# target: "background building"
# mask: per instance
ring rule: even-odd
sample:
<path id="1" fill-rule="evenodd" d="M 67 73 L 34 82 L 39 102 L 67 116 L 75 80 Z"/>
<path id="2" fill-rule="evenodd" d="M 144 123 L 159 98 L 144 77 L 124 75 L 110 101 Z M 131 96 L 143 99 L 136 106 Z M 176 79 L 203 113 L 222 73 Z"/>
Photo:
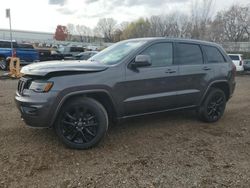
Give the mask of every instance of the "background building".
<path id="1" fill-rule="evenodd" d="M 42 44 L 42 46 L 51 45 L 65 45 L 84 46 L 96 46 L 100 47 L 104 46 L 108 46 L 111 44 L 105 44 L 103 38 L 95 37 L 89 37 L 84 36 L 70 35 L 71 41 L 58 41 L 54 39 L 54 33 L 46 32 L 29 31 L 21 30 L 12 30 L 13 34 L 13 40 L 22 43 L 20 42 L 27 43 Z M 0 39 L 9 40 L 10 40 L 10 33 L 8 29 L 0 29 Z"/>

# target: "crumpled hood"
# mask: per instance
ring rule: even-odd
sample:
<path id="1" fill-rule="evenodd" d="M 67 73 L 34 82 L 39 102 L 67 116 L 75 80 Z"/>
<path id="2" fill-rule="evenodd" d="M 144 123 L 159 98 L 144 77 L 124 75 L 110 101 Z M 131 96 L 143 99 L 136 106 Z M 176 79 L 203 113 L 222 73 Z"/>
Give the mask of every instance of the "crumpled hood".
<path id="1" fill-rule="evenodd" d="M 71 61 L 51 61 L 45 62 L 33 63 L 29 65 L 25 66 L 21 69 L 21 73 L 25 74 L 26 75 L 45 76 L 50 73 L 61 72 L 96 72 L 105 70 L 109 67 L 96 62 L 84 61 L 79 61 L 73 60 Z"/>

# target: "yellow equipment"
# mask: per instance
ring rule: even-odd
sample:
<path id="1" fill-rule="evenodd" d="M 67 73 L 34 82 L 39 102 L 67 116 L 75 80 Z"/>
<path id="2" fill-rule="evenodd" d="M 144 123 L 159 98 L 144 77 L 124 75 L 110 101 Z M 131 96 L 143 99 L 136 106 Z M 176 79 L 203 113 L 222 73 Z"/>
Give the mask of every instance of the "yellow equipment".
<path id="1" fill-rule="evenodd" d="M 16 57 L 8 57 L 7 60 L 8 63 L 9 61 L 9 71 L 8 76 L 10 76 L 12 78 L 18 78 L 22 77 L 22 74 L 20 72 L 21 68 L 20 67 L 20 59 Z"/>

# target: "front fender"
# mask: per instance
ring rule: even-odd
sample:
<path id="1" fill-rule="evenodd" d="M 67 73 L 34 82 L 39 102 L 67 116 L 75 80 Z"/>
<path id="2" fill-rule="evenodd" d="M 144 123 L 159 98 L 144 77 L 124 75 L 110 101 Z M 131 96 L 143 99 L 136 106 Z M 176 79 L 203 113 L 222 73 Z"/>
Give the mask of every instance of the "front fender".
<path id="1" fill-rule="evenodd" d="M 101 93 L 105 93 L 109 97 L 112 102 L 114 107 L 116 107 L 116 104 L 113 98 L 113 97 L 107 89 L 85 89 L 83 90 L 79 88 L 78 89 L 74 88 L 69 88 L 60 92 L 56 98 L 52 109 L 52 113 L 50 114 L 53 114 L 52 120 L 50 124 L 50 127 L 52 127 L 55 122 L 58 115 L 60 111 L 60 110 L 65 102 L 70 98 L 76 96 L 83 95 L 83 96 L 88 94 Z"/>

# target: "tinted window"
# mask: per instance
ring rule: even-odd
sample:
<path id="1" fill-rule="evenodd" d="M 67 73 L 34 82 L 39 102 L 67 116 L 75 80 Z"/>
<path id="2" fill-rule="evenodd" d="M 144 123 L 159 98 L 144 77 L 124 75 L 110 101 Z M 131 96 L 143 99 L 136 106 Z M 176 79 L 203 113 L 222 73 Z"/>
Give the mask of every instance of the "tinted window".
<path id="1" fill-rule="evenodd" d="M 141 54 L 145 55 L 149 55 L 151 58 L 153 68 L 154 67 L 159 67 L 163 66 L 172 65 L 173 61 L 173 50 L 172 43 L 158 43 L 160 44 L 155 44 L 151 46 L 141 53 Z"/>
<path id="2" fill-rule="evenodd" d="M 72 52 L 84 52 L 84 48 L 78 47 L 71 47 L 70 50 Z"/>
<path id="3" fill-rule="evenodd" d="M 214 47 L 208 46 L 204 46 L 203 48 L 205 52 L 207 57 L 208 63 L 214 63 L 225 62 L 225 59 L 224 58 L 218 49 Z"/>
<path id="4" fill-rule="evenodd" d="M 177 46 L 176 51 L 177 55 L 176 59 L 178 64 L 183 64 L 181 65 L 190 64 L 202 64 L 203 62 L 203 58 L 201 50 L 199 46 L 199 45 L 194 44 L 178 43 Z"/>
<path id="5" fill-rule="evenodd" d="M 5 41 L 0 41 L 0 48 L 11 48 L 11 42 Z M 15 42 L 13 42 L 13 47 L 16 48 L 17 48 L 17 43 Z"/>
<path id="6" fill-rule="evenodd" d="M 244 60 L 245 64 L 250 64 L 250 60 Z"/>
<path id="7" fill-rule="evenodd" d="M 238 55 L 229 55 L 229 57 L 233 60 L 240 60 Z"/>
<path id="8" fill-rule="evenodd" d="M 27 48 L 34 49 L 33 45 L 31 44 L 18 44 L 18 47 L 21 48 Z"/>

